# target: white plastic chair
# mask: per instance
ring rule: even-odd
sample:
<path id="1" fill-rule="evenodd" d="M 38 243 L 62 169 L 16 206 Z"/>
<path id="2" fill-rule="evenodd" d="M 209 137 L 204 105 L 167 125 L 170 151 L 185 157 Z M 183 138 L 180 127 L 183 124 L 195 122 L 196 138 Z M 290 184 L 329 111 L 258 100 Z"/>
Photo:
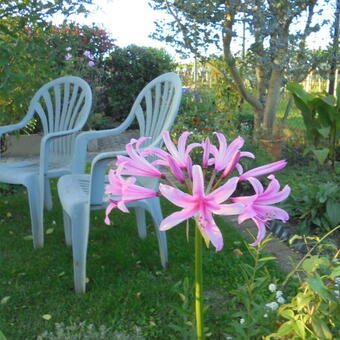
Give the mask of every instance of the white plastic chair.
<path id="1" fill-rule="evenodd" d="M 44 204 L 47 209 L 52 209 L 52 200 L 49 179 L 70 173 L 74 148 L 74 143 L 76 135 L 86 122 L 92 105 L 92 93 L 88 83 L 79 77 L 65 76 L 54 80 L 42 86 L 35 94 L 30 103 L 27 114 L 19 123 L 0 127 L 0 138 L 4 134 L 23 128 L 36 114 L 40 118 L 43 135 L 40 146 L 40 158 L 36 161 L 19 161 L 0 162 L 0 182 L 12 184 L 20 184 L 25 186 L 27 190 L 30 210 L 33 240 L 34 248 L 42 247 L 44 243 L 43 222 L 43 216 Z"/>
<path id="2" fill-rule="evenodd" d="M 174 73 L 166 73 L 151 81 L 138 95 L 126 120 L 117 128 L 110 130 L 91 132 L 85 132 L 79 135 L 76 140 L 76 150 L 73 169 L 74 174 L 64 176 L 58 180 L 58 193 L 64 212 L 64 220 L 65 236 L 67 245 L 72 245 L 75 289 L 76 293 L 85 293 L 86 279 L 86 258 L 89 234 L 90 210 L 99 209 L 105 209 L 107 205 L 104 195 L 104 188 L 106 181 L 106 172 L 108 164 L 119 155 L 126 154 L 125 150 L 102 153 L 96 156 L 92 163 L 91 171 L 89 175 L 83 173 L 86 161 L 86 150 L 89 140 L 122 134 L 130 126 L 134 119 L 138 121 L 140 129 L 140 136 L 150 137 L 149 146 L 158 146 L 162 144 L 161 132 L 170 130 L 179 108 L 182 92 L 182 86 L 179 77 Z M 166 234 L 158 228 L 163 218 L 159 198 L 155 198 L 130 203 L 126 206 L 136 209 L 138 233 L 141 238 L 146 238 L 145 209 L 152 215 L 158 241 L 162 266 L 166 267 L 168 259 Z M 138 177 L 139 184 L 151 188 L 158 188 L 159 179 Z"/>

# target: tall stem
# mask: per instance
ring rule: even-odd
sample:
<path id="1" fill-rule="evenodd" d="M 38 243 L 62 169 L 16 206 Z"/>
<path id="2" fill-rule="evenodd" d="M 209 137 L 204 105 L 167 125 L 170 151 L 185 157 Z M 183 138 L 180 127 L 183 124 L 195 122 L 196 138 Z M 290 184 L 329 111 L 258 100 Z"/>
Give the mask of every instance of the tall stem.
<path id="1" fill-rule="evenodd" d="M 196 324 L 197 340 L 204 340 L 203 327 L 202 303 L 202 236 L 197 223 L 196 222 L 195 235 L 195 304 L 196 320 Z"/>

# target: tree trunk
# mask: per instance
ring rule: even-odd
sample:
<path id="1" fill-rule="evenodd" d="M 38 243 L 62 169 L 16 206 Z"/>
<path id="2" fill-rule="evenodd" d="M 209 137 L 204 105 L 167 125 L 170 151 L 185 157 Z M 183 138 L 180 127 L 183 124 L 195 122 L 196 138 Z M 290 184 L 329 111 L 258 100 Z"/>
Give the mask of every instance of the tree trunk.
<path id="1" fill-rule="evenodd" d="M 334 29 L 333 36 L 332 56 L 331 59 L 330 64 L 329 83 L 328 92 L 330 95 L 334 95 L 335 89 L 335 80 L 338 61 L 339 55 L 339 36 L 340 14 L 340 0 L 337 0 L 336 5 L 335 17 L 333 29 Z"/>
<path id="2" fill-rule="evenodd" d="M 263 115 L 263 122 L 262 127 L 265 133 L 266 134 L 271 135 L 273 130 L 276 113 L 278 104 L 280 97 L 280 92 L 282 81 L 281 71 L 278 66 L 278 69 L 273 69 L 271 77 L 269 84 L 267 96 Z"/>

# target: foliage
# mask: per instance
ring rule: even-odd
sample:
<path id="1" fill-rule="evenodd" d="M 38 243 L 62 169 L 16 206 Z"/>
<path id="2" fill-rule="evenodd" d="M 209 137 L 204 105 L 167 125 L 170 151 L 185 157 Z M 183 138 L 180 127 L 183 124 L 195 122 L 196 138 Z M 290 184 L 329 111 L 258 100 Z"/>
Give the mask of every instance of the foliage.
<path id="1" fill-rule="evenodd" d="M 175 46 L 178 51 L 187 55 L 192 54 L 206 61 L 210 46 L 223 51 L 223 62 L 219 69 L 220 74 L 225 76 L 226 83 L 231 76 L 235 87 L 242 98 L 251 105 L 255 115 L 255 130 L 257 134 L 265 134 L 272 135 L 277 107 L 285 77 L 288 69 L 303 79 L 318 62 L 307 63 L 310 54 L 306 52 L 306 38 L 310 33 L 319 29 L 320 25 L 312 25 L 313 16 L 320 13 L 316 0 L 303 1 L 299 0 L 289 1 L 263 2 L 260 7 L 257 0 L 235 1 L 228 1 L 222 2 L 218 0 L 209 1 L 173 0 L 151 0 L 151 4 L 154 9 L 165 11 L 171 16 L 169 20 L 162 19 L 156 22 L 156 29 L 153 37 L 167 42 Z M 243 44 L 243 55 L 248 57 L 246 66 L 247 72 L 243 72 L 242 65 L 237 63 L 237 58 L 231 49 L 235 38 L 243 28 L 244 34 L 243 39 L 253 41 L 247 54 Z M 291 43 L 299 49 L 292 55 Z M 298 30 L 295 23 L 299 20 L 303 21 Z M 294 65 L 299 67 L 298 71 L 293 70 Z M 318 6 L 328 6 L 320 2 Z M 294 57 L 298 62 L 293 62 Z"/>
<path id="2" fill-rule="evenodd" d="M 91 4 L 92 0 L 67 0 L 37 1 L 29 0 L 22 2 L 18 2 L 6 0 L 1 3 L 0 8 L 0 87 L 0 124 L 7 124 L 15 122 L 19 120 L 23 117 L 29 101 L 36 90 L 43 84 L 55 77 L 58 72 L 58 63 L 60 60 L 60 55 L 49 43 L 50 25 L 48 22 L 54 14 L 62 14 L 66 17 L 75 13 L 87 13 L 84 4 Z"/>
<path id="3" fill-rule="evenodd" d="M 288 88 L 293 94 L 295 102 L 302 114 L 306 130 L 309 146 L 308 151 L 312 151 L 320 163 L 323 164 L 328 159 L 332 162 L 332 166 L 335 167 L 336 155 L 336 148 L 340 134 L 340 82 L 337 87 L 337 99 L 327 94 L 321 94 L 313 95 L 303 90 L 302 86 L 296 83 L 288 83 Z"/>
<path id="4" fill-rule="evenodd" d="M 97 328 L 92 324 L 88 324 L 85 322 L 79 322 L 81 323 L 76 323 L 66 326 L 62 323 L 56 323 L 55 328 L 55 332 L 51 332 L 45 331 L 44 333 L 37 337 L 37 340 L 106 340 L 110 339 L 121 340 L 142 340 L 145 338 L 141 336 L 139 329 L 136 329 L 136 333 L 132 335 L 126 335 L 120 332 L 114 331 L 104 325 L 102 325 Z"/>
<path id="5" fill-rule="evenodd" d="M 136 97 L 145 85 L 152 80 L 163 73 L 174 70 L 175 64 L 171 57 L 164 49 L 160 49 L 148 47 L 140 47 L 135 45 L 131 45 L 124 48 L 116 48 L 104 62 L 105 74 L 105 82 L 104 80 L 106 104 L 105 114 L 113 118 L 115 122 L 120 122 L 127 116 Z"/>
<path id="6" fill-rule="evenodd" d="M 330 183 L 312 184 L 306 184 L 300 183 L 298 192 L 293 192 L 285 204 L 286 209 L 288 210 L 290 215 L 298 224 L 300 233 L 307 234 L 316 229 L 320 229 L 322 231 L 328 231 L 340 223 L 340 187 L 337 183 L 331 182 Z"/>
<path id="7" fill-rule="evenodd" d="M 280 306 L 278 312 L 279 320 L 277 332 L 271 334 L 265 339 L 306 339 L 311 340 L 326 339 L 337 339 L 340 334 L 340 306 L 338 302 L 340 293 L 340 267 L 337 250 L 332 258 L 325 256 L 314 255 L 307 257 L 302 264 L 301 270 L 305 277 L 301 282 L 297 294 L 286 304 Z"/>
<path id="8" fill-rule="evenodd" d="M 230 292 L 233 296 L 231 300 L 232 309 L 239 311 L 232 313 L 233 320 L 226 328 L 228 334 L 233 335 L 233 338 L 241 340 L 258 339 L 262 336 L 273 331 L 275 316 L 273 311 L 278 304 L 275 300 L 276 294 L 272 294 L 268 289 L 270 283 L 274 288 L 273 280 L 267 268 L 268 262 L 277 258 L 266 255 L 263 251 L 267 243 L 271 241 L 271 237 L 269 236 L 255 248 L 247 246 L 247 251 L 251 257 L 250 261 L 240 264 L 240 271 L 245 282 Z M 244 255 L 239 250 L 238 255 Z M 274 302 L 267 302 L 274 299 Z"/>
<path id="9" fill-rule="evenodd" d="M 53 210 L 45 213 L 46 243 L 44 248 L 33 251 L 30 227 L 30 218 L 24 191 L 17 192 L 5 198 L 0 206 L 1 265 L 0 288 L 0 300 L 7 295 L 11 298 L 6 304 L 0 304 L 1 311 L 0 318 L 1 329 L 8 339 L 34 339 L 44 332 L 55 333 L 55 323 L 63 323 L 67 327 L 79 320 L 96 326 L 103 325 L 122 334 L 133 335 L 136 327 L 141 328 L 142 336 L 151 340 L 165 339 L 174 340 L 183 339 L 182 331 L 174 329 L 171 325 L 182 326 L 184 331 L 193 327 L 185 321 L 192 321 L 193 310 L 190 308 L 186 317 L 177 311 L 179 307 L 185 308 L 180 293 L 186 296 L 188 291 L 192 293 L 193 281 L 189 281 L 189 287 L 175 285 L 186 277 L 192 277 L 193 228 L 190 228 L 188 239 L 185 238 L 185 224 L 181 230 L 167 232 L 170 261 L 168 268 L 163 271 L 159 260 L 158 245 L 152 222 L 147 215 L 148 237 L 144 240 L 139 239 L 136 228 L 134 215 L 115 212 L 112 217 L 113 225 L 103 226 L 103 211 L 91 211 L 91 229 L 87 261 L 88 292 L 80 297 L 73 292 L 72 251 L 65 246 L 64 239 L 62 210 L 57 202 L 56 181 L 52 181 L 52 194 L 56 203 Z M 229 309 L 229 297 L 224 293 L 237 288 L 243 282 L 238 266 L 251 261 L 240 234 L 222 218 L 215 221 L 220 227 L 226 240 L 224 252 L 217 253 L 206 249 L 204 256 L 204 284 L 206 288 L 209 308 L 205 312 L 207 324 L 211 325 L 211 339 L 223 339 L 226 326 L 230 321 L 235 310 Z M 267 267 L 272 276 L 282 278 L 283 274 L 270 262 Z M 174 212 L 174 208 L 162 199 L 162 209 L 165 216 Z M 189 293 L 187 305 L 193 306 L 193 296 Z M 43 314 L 51 314 L 51 320 L 42 319 Z M 239 256 L 234 251 L 237 247 L 245 255 Z M 215 292 L 213 296 L 207 292 Z"/>

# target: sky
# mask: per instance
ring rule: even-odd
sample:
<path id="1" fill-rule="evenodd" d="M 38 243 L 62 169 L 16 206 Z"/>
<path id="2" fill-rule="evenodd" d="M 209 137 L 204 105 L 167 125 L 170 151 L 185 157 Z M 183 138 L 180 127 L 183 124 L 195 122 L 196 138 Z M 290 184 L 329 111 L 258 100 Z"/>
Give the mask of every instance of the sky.
<path id="1" fill-rule="evenodd" d="M 103 28 L 110 34 L 112 38 L 116 39 L 115 43 L 119 46 L 123 47 L 131 44 L 135 44 L 140 46 L 163 47 L 167 49 L 170 54 L 176 57 L 174 49 L 164 43 L 152 39 L 148 37 L 155 29 L 154 21 L 162 16 L 167 16 L 162 12 L 153 10 L 148 4 L 148 0 L 92 0 L 96 4 L 90 8 L 92 13 L 86 18 L 80 15 L 69 18 L 81 24 L 90 24 L 94 23 L 98 26 Z M 309 48 L 317 48 L 326 46 L 329 41 L 329 28 L 324 27 L 321 32 L 310 36 L 309 43 Z M 333 11 L 330 5 L 324 14 L 323 18 L 328 18 L 332 20 Z M 62 18 L 58 17 L 53 20 L 57 23 L 62 23 Z"/>

